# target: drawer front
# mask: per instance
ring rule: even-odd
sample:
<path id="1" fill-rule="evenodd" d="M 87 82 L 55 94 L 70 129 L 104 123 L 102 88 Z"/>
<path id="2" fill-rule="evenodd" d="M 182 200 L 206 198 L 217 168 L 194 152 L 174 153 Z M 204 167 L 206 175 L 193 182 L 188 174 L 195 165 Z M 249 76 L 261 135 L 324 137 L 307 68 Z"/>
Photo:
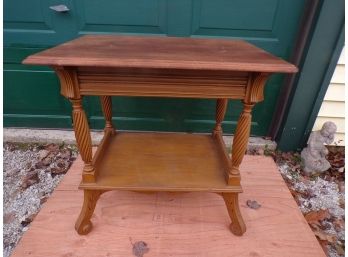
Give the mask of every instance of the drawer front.
<path id="1" fill-rule="evenodd" d="M 248 78 L 248 73 L 237 72 L 232 74 L 228 74 L 221 72 L 187 71 L 173 71 L 153 70 L 149 71 L 143 70 L 121 70 L 115 71 L 104 69 L 99 70 L 87 69 L 78 69 L 78 77 L 81 95 L 103 95 L 126 96 L 143 96 L 193 98 L 218 98 L 243 99 L 245 95 Z"/>

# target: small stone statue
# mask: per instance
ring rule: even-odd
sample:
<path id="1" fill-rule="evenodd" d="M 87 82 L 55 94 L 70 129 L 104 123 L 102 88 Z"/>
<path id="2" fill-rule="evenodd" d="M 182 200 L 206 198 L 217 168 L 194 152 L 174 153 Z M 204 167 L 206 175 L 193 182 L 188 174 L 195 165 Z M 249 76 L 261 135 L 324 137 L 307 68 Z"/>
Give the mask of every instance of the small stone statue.
<path id="1" fill-rule="evenodd" d="M 327 170 L 331 167 L 330 163 L 326 160 L 325 156 L 328 154 L 328 150 L 324 144 L 331 144 L 334 140 L 334 135 L 337 130 L 337 126 L 332 122 L 328 121 L 323 124 L 321 130 L 312 132 L 309 138 L 307 147 L 302 150 L 301 155 L 302 162 L 304 170 L 304 172 L 308 175 L 318 172 L 323 172 Z"/>

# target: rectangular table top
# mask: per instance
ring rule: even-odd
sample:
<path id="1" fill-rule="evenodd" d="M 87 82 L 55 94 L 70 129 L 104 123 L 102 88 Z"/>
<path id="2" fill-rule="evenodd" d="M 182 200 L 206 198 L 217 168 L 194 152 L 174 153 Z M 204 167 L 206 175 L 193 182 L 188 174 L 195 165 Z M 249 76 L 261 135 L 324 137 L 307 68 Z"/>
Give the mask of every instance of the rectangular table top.
<path id="1" fill-rule="evenodd" d="M 189 38 L 142 36 L 97 35 L 96 35 L 87 35 L 30 56 L 23 61 L 24 64 L 55 66 L 103 67 L 124 68 L 176 69 L 235 71 L 280 73 L 292 73 L 298 71 L 295 66 L 251 44 L 241 40 L 219 39 L 205 39 Z"/>

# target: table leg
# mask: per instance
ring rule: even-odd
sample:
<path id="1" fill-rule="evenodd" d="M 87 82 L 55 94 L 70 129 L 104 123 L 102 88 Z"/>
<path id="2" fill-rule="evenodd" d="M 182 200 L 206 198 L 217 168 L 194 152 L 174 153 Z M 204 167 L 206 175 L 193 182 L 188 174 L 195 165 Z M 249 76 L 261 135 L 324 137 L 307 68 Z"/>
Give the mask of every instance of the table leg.
<path id="1" fill-rule="evenodd" d="M 229 185 L 240 185 L 240 174 L 239 167 L 245 154 L 247 147 L 249 136 L 250 135 L 251 119 L 252 118 L 251 111 L 254 104 L 249 104 L 244 102 L 244 107 L 242 112 L 239 118 L 236 130 L 234 136 L 232 148 L 232 167 L 230 171 L 229 178 Z"/>
<path id="2" fill-rule="evenodd" d="M 72 103 L 73 109 L 72 113 L 73 121 L 73 125 L 78 148 L 81 156 L 85 164 L 83 170 L 83 182 L 95 182 L 95 172 L 94 167 L 92 163 L 92 144 L 90 132 L 88 123 L 87 118 L 82 106 L 82 98 L 77 99 L 69 99 Z"/>
<path id="3" fill-rule="evenodd" d="M 213 131 L 213 135 L 216 136 L 217 134 L 221 134 L 222 136 L 222 128 L 221 124 L 224 119 L 225 114 L 226 112 L 228 101 L 228 99 L 217 99 L 216 106 L 216 124 Z"/>
<path id="4" fill-rule="evenodd" d="M 96 190 L 84 190 L 84 200 L 82 208 L 79 216 L 75 224 L 75 230 L 79 233 L 77 234 L 83 235 L 87 234 L 91 231 L 92 227 L 92 224 L 90 220 L 92 216 L 98 200 L 100 196 L 104 191 Z"/>
<path id="5" fill-rule="evenodd" d="M 222 196 L 225 202 L 231 221 L 230 229 L 234 235 L 241 236 L 245 233 L 246 229 L 246 227 L 241 214 L 240 212 L 238 200 L 238 193 L 222 193 Z"/>
<path id="6" fill-rule="evenodd" d="M 112 130 L 113 132 L 115 131 L 114 127 L 112 123 L 112 100 L 111 96 L 100 96 L 100 98 L 102 109 L 105 119 L 105 130 Z"/>

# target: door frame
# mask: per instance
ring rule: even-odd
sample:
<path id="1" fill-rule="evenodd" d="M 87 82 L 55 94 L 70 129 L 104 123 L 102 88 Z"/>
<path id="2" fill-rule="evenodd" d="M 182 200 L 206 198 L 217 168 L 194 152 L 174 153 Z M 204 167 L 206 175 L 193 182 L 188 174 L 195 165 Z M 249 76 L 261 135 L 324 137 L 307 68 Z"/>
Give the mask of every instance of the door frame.
<path id="1" fill-rule="evenodd" d="M 315 26 L 317 17 L 320 10 L 320 0 L 308 0 L 303 13 L 300 24 L 299 32 L 297 36 L 293 52 L 288 61 L 300 68 L 302 58 L 304 55 L 305 50 L 309 41 L 310 34 L 313 32 L 313 27 Z M 276 106 L 270 126 L 268 132 L 268 136 L 275 140 L 281 128 L 283 119 L 288 111 L 287 109 L 289 101 L 291 101 L 291 94 L 296 84 L 296 74 L 285 74 L 280 93 L 277 100 Z"/>
<path id="2" fill-rule="evenodd" d="M 300 71 L 295 75 L 287 77 L 284 81 L 283 88 L 277 104 L 277 109 L 270 127 L 269 135 L 273 139 L 277 141 L 279 149 L 285 151 L 295 150 L 301 148 L 306 144 L 332 76 L 340 54 L 344 44 L 344 0 L 337 1 L 323 0 L 311 0 L 308 3 L 304 17 L 308 16 L 302 20 L 303 26 L 298 38 L 292 61 L 298 66 Z"/>

